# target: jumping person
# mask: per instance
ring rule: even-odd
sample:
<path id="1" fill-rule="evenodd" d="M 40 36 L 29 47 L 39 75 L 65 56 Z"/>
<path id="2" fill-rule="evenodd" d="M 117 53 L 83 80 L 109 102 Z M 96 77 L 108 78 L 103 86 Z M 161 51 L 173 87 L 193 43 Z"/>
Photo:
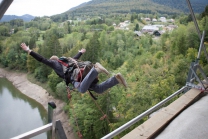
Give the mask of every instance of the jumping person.
<path id="1" fill-rule="evenodd" d="M 109 75 L 109 73 L 101 64 L 97 62 L 90 70 L 87 74 L 82 81 L 74 81 L 70 79 L 69 79 L 71 84 L 76 88 L 79 92 L 84 93 L 89 89 L 92 90 L 97 93 L 102 93 L 108 89 L 120 83 L 121 84 L 125 87 L 127 87 L 127 84 L 125 80 L 121 74 L 119 73 L 110 78 L 103 82 L 99 84 L 96 82 L 93 81 L 97 78 L 97 77 L 99 73 L 104 73 L 107 75 Z M 58 57 L 57 56 L 53 56 L 49 59 L 47 59 L 33 51 L 29 49 L 29 45 L 28 47 L 25 43 L 21 43 L 21 48 L 38 61 L 50 67 L 55 71 L 58 76 L 64 79 L 65 79 L 63 68 L 61 63 L 60 62 Z M 83 54 L 87 51 L 83 48 L 73 57 L 74 61 L 78 60 L 81 56 Z M 66 78 L 70 78 L 72 77 L 68 77 Z M 72 75 L 74 74 L 73 72 Z"/>

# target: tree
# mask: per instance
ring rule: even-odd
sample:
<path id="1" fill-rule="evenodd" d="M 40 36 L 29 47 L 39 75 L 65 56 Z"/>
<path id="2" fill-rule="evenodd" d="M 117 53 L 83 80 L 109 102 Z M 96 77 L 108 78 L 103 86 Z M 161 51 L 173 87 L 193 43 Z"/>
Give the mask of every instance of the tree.
<path id="1" fill-rule="evenodd" d="M 93 62 L 93 63 L 98 62 L 99 62 L 100 58 L 101 52 L 100 44 L 98 39 L 99 37 L 99 33 L 97 32 L 96 31 L 93 35 L 93 36 L 90 40 L 86 47 L 87 53 L 86 52 L 83 56 L 83 59 L 86 60 Z"/>
<path id="2" fill-rule="evenodd" d="M 52 34 L 51 33 L 48 37 L 47 35 L 47 39 L 45 39 L 44 46 L 44 52 L 43 54 L 47 57 L 52 57 L 50 56 L 55 55 L 60 56 L 61 52 L 61 50 L 62 50 L 57 36 Z M 49 37 L 50 35 L 50 39 Z"/>
<path id="3" fill-rule="evenodd" d="M 139 24 L 137 23 L 134 30 L 137 31 L 139 31 Z"/>
<path id="4" fill-rule="evenodd" d="M 3 51 L 3 46 L 1 42 L 0 43 L 0 55 Z"/>
<path id="5" fill-rule="evenodd" d="M 205 9 L 201 14 L 202 19 L 203 17 L 208 16 L 208 4 L 205 8 Z"/>
<path id="6" fill-rule="evenodd" d="M 134 13 L 131 15 L 131 23 L 135 22 L 134 21 L 134 20 L 138 20 L 138 14 Z"/>
<path id="7" fill-rule="evenodd" d="M 53 54 L 54 55 L 60 56 L 61 52 L 61 47 L 59 42 L 57 36 L 52 34 L 48 34 L 49 36 L 48 35 L 44 42 L 44 45 L 39 47 L 38 53 L 39 53 L 46 58 L 50 58 Z M 37 78 L 38 79 L 42 82 L 43 82 L 47 81 L 48 75 L 51 74 L 52 69 L 49 67 L 43 64 L 39 64 L 41 65 L 35 70 L 35 75 Z M 49 37 L 50 35 L 50 39 Z"/>
<path id="8" fill-rule="evenodd" d="M 30 49 L 32 49 L 36 47 L 36 38 L 35 37 L 31 37 L 31 38 L 28 45 L 29 45 Z"/>
<path id="9" fill-rule="evenodd" d="M 27 57 L 27 68 L 28 72 L 33 73 L 34 73 L 36 68 L 39 67 L 40 63 L 32 57 L 29 55 Z"/>
<path id="10" fill-rule="evenodd" d="M 68 101 L 66 89 L 66 85 L 65 82 L 59 82 L 56 86 L 56 95 L 62 100 L 66 101 L 67 102 Z"/>
<path id="11" fill-rule="evenodd" d="M 208 32 L 207 34 L 208 30 L 208 16 L 205 16 L 205 18 L 204 16 L 200 22 L 201 28 L 204 32 L 205 30 L 205 35 L 204 39 L 207 43 L 208 41 Z"/>
<path id="12" fill-rule="evenodd" d="M 187 50 L 186 39 L 186 28 L 185 26 L 181 26 L 176 30 L 175 30 L 171 37 L 172 37 L 172 43 L 173 41 L 172 46 L 171 48 L 172 52 L 172 53 L 177 54 L 175 55 L 181 54 L 185 55 Z"/>
<path id="13" fill-rule="evenodd" d="M 6 26 L 2 25 L 1 27 L 0 25 L 0 36 L 9 36 L 9 28 Z"/>
<path id="14" fill-rule="evenodd" d="M 57 75 L 53 70 L 50 75 L 48 77 L 48 84 L 50 88 L 51 88 L 53 92 L 56 92 L 56 88 L 57 84 L 61 82 L 63 80 L 58 76 Z"/>

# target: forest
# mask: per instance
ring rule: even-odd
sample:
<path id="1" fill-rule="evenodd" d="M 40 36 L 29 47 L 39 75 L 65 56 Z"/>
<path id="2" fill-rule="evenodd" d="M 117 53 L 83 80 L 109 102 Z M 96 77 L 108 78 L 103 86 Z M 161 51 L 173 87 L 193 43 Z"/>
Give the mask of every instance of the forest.
<path id="1" fill-rule="evenodd" d="M 75 20 L 73 19 L 81 18 L 83 19 L 90 18 L 93 16 L 98 16 L 102 17 L 107 15 L 108 16 L 114 16 L 124 14 L 128 15 L 128 13 L 144 13 L 148 18 L 148 15 L 163 16 L 167 17 L 168 16 L 172 16 L 179 15 L 188 14 L 189 12 L 188 6 L 186 0 L 183 1 L 179 0 L 127 0 L 129 1 L 123 0 L 92 0 L 90 1 L 82 4 L 76 7 L 72 8 L 65 12 L 57 15 L 52 16 L 51 19 L 55 22 L 62 21 L 62 22 L 68 19 L 69 18 Z M 207 4 L 207 0 L 191 0 L 192 8 L 193 6 L 193 11 L 198 14 L 202 12 Z"/>
<path id="2" fill-rule="evenodd" d="M 67 20 L 63 22 L 55 22 L 49 17 L 38 17 L 30 22 L 24 22 L 20 19 L 4 22 L 0 24 L 0 66 L 9 70 L 19 71 L 27 73 L 31 80 L 38 84 L 43 86 L 53 96 L 67 102 L 64 111 L 69 115 L 69 122 L 78 138 L 81 133 L 84 138 L 98 139 L 119 127 L 164 99 L 185 85 L 190 63 L 197 58 L 200 41 L 194 23 L 190 20 L 188 15 L 180 16 L 175 17 L 175 24 L 179 27 L 171 32 L 167 32 L 158 37 L 147 34 L 143 36 L 139 37 L 134 34 L 134 29 L 137 24 L 140 28 L 146 24 L 137 18 L 131 20 L 134 14 L 115 16 L 105 16 L 103 21 L 98 18 L 94 18 L 84 21 L 78 21 L 74 20 L 71 22 Z M 128 84 L 126 89 L 119 85 L 110 89 L 103 94 L 99 95 L 92 92 L 97 98 L 95 102 L 88 93 L 83 94 L 73 91 L 71 100 L 67 98 L 66 86 L 63 80 L 58 77 L 50 68 L 38 62 L 20 48 L 21 42 L 25 42 L 34 51 L 49 59 L 52 55 L 63 56 L 73 56 L 82 48 L 86 48 L 87 52 L 81 57 L 81 60 L 87 60 L 93 62 L 99 62 L 110 72 L 112 76 L 119 72 L 124 76 Z M 197 21 L 201 32 L 203 31 L 208 32 L 208 5 L 201 14 L 197 15 Z M 116 22 L 122 22 L 129 19 L 131 22 L 129 30 L 119 30 L 114 28 L 111 23 Z M 208 71 L 208 66 L 203 52 L 199 62 L 206 74 Z M 149 118 L 147 117 L 125 131 L 115 138 L 121 137 Z M 99 83 L 108 78 L 105 75 L 99 74 Z M 208 33 L 206 33 L 205 40 L 205 47 L 208 47 Z"/>

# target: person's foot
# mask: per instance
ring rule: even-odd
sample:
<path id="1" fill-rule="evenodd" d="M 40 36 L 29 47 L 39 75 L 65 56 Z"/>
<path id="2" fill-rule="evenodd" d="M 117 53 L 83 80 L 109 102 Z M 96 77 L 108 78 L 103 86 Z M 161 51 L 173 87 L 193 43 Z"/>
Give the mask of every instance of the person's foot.
<path id="1" fill-rule="evenodd" d="M 101 64 L 97 62 L 94 66 L 96 71 L 99 73 L 103 73 L 102 72 L 106 74 L 107 75 L 109 75 L 109 73 Z"/>
<path id="2" fill-rule="evenodd" d="M 120 84 L 122 84 L 126 89 L 127 85 L 127 84 L 124 78 L 121 74 L 122 73 L 117 73 L 115 76 L 115 77 Z"/>

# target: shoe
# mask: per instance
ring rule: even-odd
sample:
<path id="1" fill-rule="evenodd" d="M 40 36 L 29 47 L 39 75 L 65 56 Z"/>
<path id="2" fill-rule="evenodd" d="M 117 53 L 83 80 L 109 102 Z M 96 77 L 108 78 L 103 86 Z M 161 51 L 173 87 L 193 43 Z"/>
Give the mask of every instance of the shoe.
<path id="1" fill-rule="evenodd" d="M 121 74 L 122 73 L 119 73 L 115 75 L 115 77 L 120 84 L 122 84 L 126 89 L 127 85 L 127 84 L 125 80 Z"/>
<path id="2" fill-rule="evenodd" d="M 109 73 L 101 64 L 97 62 L 94 66 L 96 71 L 99 73 L 103 72 L 104 73 L 107 75 L 109 75 Z"/>

